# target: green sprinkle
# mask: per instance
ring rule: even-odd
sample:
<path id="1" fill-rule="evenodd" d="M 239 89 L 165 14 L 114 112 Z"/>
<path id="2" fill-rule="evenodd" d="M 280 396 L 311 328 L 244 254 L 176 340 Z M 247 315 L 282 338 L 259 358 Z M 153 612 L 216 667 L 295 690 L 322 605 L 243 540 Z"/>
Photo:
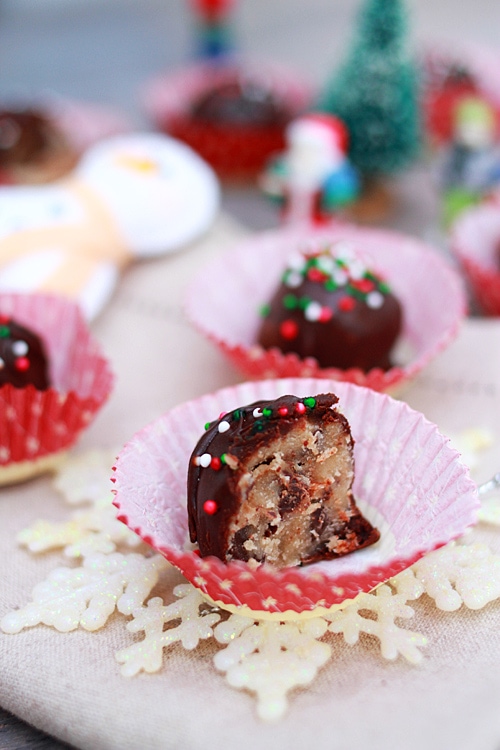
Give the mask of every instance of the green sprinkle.
<path id="1" fill-rule="evenodd" d="M 390 293 L 390 288 L 388 284 L 384 282 L 380 282 L 379 285 L 379 291 L 380 291 L 387 294 Z"/>
<path id="2" fill-rule="evenodd" d="M 227 463 L 226 458 L 227 453 L 222 453 L 220 457 L 221 463 L 225 465 Z"/>
<path id="3" fill-rule="evenodd" d="M 267 317 L 270 313 L 270 309 L 271 309 L 269 304 L 265 304 L 260 307 L 259 312 L 260 316 L 263 317 Z"/>
<path id="4" fill-rule="evenodd" d="M 233 415 L 233 419 L 237 420 L 240 419 L 241 415 L 241 411 L 238 409 L 234 411 L 232 417 Z"/>
<path id="5" fill-rule="evenodd" d="M 208 422 L 206 424 L 205 422 L 204 429 L 207 430 L 210 428 L 210 424 L 212 423 Z"/>
<path id="6" fill-rule="evenodd" d="M 9 336 L 10 332 L 10 331 L 9 327 L 5 325 L 1 325 L 0 328 L 0 337 L 4 338 Z"/>
<path id="7" fill-rule="evenodd" d="M 283 304 L 285 308 L 290 309 L 294 309 L 298 306 L 298 301 L 297 297 L 293 294 L 288 294 L 284 296 L 283 300 Z"/>
<path id="8" fill-rule="evenodd" d="M 316 399 L 313 397 L 308 397 L 304 399 L 303 402 L 308 408 L 314 408 L 316 404 Z"/>
<path id="9" fill-rule="evenodd" d="M 338 288 L 336 283 L 331 278 L 326 281 L 324 285 L 326 290 L 330 292 L 334 291 Z"/>
<path id="10" fill-rule="evenodd" d="M 266 407 L 266 408 L 263 409 L 262 412 L 265 417 L 270 417 L 272 414 L 272 409 Z"/>
<path id="11" fill-rule="evenodd" d="M 304 296 L 299 299 L 299 307 L 301 310 L 305 310 L 311 302 L 312 301 L 309 297 L 305 296 Z"/>

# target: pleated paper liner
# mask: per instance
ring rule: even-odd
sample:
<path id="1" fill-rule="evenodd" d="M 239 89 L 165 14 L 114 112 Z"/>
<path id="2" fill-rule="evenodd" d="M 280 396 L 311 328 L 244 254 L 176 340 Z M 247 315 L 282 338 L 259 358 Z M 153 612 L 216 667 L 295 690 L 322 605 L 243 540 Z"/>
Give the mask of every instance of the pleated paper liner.
<path id="1" fill-rule="evenodd" d="M 483 311 L 486 315 L 496 316 L 500 315 L 500 194 L 495 202 L 485 204 L 466 210 L 456 221 L 450 231 L 450 248 L 457 258 L 469 283 L 471 290 Z"/>
<path id="2" fill-rule="evenodd" d="M 17 389 L 8 383 L 0 388 L 0 484 L 20 481 L 54 467 L 90 423 L 109 396 L 113 386 L 113 375 L 108 363 L 90 332 L 76 304 L 61 297 L 42 294 L 0 294 L 0 314 L 9 316 L 39 335 L 45 346 L 48 358 L 51 387 L 44 391 L 37 390 L 32 386 Z"/>
<path id="3" fill-rule="evenodd" d="M 435 426 L 405 404 L 386 395 L 350 384 L 323 380 L 294 378 L 243 383 L 177 406 L 136 434 L 120 453 L 115 468 L 115 502 L 119 518 L 170 561 L 208 599 L 231 611 L 260 618 L 288 619 L 315 616 L 340 606 L 361 592 L 370 590 L 409 566 L 426 553 L 461 535 L 475 521 L 479 503 L 476 488 L 458 454 Z M 355 472 L 354 495 L 362 513 L 381 531 L 381 538 L 375 545 L 334 560 L 278 570 L 264 564 L 254 569 L 244 562 L 224 563 L 216 557 L 201 558 L 188 541 L 188 521 L 186 505 L 186 481 L 190 456 L 206 422 L 217 418 L 219 414 L 261 399 L 273 399 L 286 394 L 304 397 L 334 391 L 339 396 L 339 408 L 349 420 L 355 442 Z"/>
<path id="4" fill-rule="evenodd" d="M 244 375 L 250 378 L 321 377 L 356 383 L 382 392 L 399 390 L 453 340 L 466 313 L 466 296 L 461 277 L 434 248 L 419 240 L 395 232 L 338 223 L 328 228 L 314 231 L 307 227 L 281 229 L 255 235 L 211 261 L 198 272 L 189 286 L 185 303 L 187 316 L 202 334 L 215 344 Z M 395 352 L 396 364 L 387 371 L 376 368 L 366 372 L 356 368 L 342 370 L 332 367 L 324 368 L 313 358 L 302 359 L 294 353 L 283 354 L 279 349 L 265 350 L 256 343 L 261 322 L 259 310 L 270 299 L 278 285 L 288 259 L 302 249 L 346 242 L 369 267 L 386 279 L 403 307 L 403 331 Z"/>
<path id="5" fill-rule="evenodd" d="M 202 156 L 222 178 L 252 179 L 263 169 L 269 156 L 284 149 L 284 121 L 273 125 L 238 125 L 201 122 L 191 117 L 192 107 L 203 95 L 222 83 L 238 80 L 243 77 L 271 92 L 284 106 L 289 114 L 288 121 L 300 114 L 312 103 L 312 90 L 297 74 L 282 66 L 241 60 L 225 64 L 205 62 L 196 64 L 154 79 L 146 86 L 143 99 L 147 113 L 158 129 L 184 141 Z"/>

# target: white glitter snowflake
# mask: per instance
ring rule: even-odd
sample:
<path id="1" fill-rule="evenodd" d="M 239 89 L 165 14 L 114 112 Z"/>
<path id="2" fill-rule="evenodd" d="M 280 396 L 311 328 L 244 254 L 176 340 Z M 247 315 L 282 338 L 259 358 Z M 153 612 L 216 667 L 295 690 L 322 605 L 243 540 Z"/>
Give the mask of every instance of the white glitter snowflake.
<path id="1" fill-rule="evenodd" d="M 19 536 L 32 552 L 63 548 L 67 555 L 77 558 L 78 567 L 57 569 L 33 589 L 32 601 L 22 608 L 6 615 L 0 622 L 0 628 L 11 634 L 43 622 L 65 632 L 80 627 L 93 631 L 105 625 L 114 611 L 133 618 L 125 625 L 131 633 L 143 632 L 145 637 L 115 654 L 125 676 L 161 670 L 169 646 L 178 642 L 186 649 L 195 649 L 202 640 L 214 637 L 220 648 L 213 661 L 232 687 L 249 690 L 256 695 L 258 716 L 269 721 L 279 719 L 286 712 L 289 691 L 309 684 L 331 656 L 330 639 L 337 635 L 353 647 L 362 634 L 377 639 L 383 658 L 395 659 L 399 656 L 418 664 L 427 640 L 425 635 L 402 627 L 415 613 L 410 604 L 426 593 L 441 610 L 453 611 L 462 606 L 478 609 L 500 597 L 500 558 L 482 544 L 453 543 L 427 555 L 413 566 L 371 592 L 363 593 L 340 609 L 322 617 L 283 623 L 228 614 L 205 600 L 197 589 L 186 583 L 174 588 L 175 601 L 166 605 L 160 597 L 148 598 L 161 573 L 169 565 L 162 556 L 116 552 L 117 545 L 136 544 L 138 538 L 115 519 L 108 479 L 112 462 L 109 453 L 92 453 L 70 460 L 56 478 L 56 486 L 71 504 L 88 506 L 74 511 L 70 520 L 55 525 L 40 521 Z"/>
<path id="2" fill-rule="evenodd" d="M 64 465 L 54 481 L 55 486 L 70 504 L 75 505 L 85 504 L 87 507 L 73 511 L 69 520 L 57 523 L 40 520 L 18 534 L 17 541 L 34 553 L 62 548 L 65 555 L 72 558 L 89 555 L 98 552 L 110 554 L 120 547 L 137 548 L 141 543 L 141 539 L 121 522 L 116 519 L 116 510 L 112 504 L 111 475 L 114 453 L 93 451 L 68 460 Z"/>
<path id="3" fill-rule="evenodd" d="M 180 599 L 166 607 L 160 597 L 150 599 L 147 605 L 133 612 L 133 620 L 127 624 L 127 629 L 134 633 L 142 631 L 146 634 L 143 640 L 123 649 L 116 654 L 116 660 L 123 665 L 121 671 L 124 676 L 132 676 L 141 671 L 150 672 L 158 671 L 162 667 L 163 659 L 163 650 L 178 640 L 187 651 L 196 648 L 200 640 L 209 638 L 213 636 L 212 626 L 220 620 L 221 614 L 214 607 L 210 607 L 197 589 L 188 584 L 182 584 L 175 587 L 173 593 Z M 164 626 L 175 622 L 179 623 L 165 630 Z"/>
<path id="4" fill-rule="evenodd" d="M 479 609 L 500 597 L 500 556 L 493 554 L 485 544 L 463 545 L 452 543 L 424 557 L 413 566 L 414 574 L 423 586 L 427 595 L 433 598 L 438 608 L 447 611 L 458 610 L 463 604 L 470 609 Z"/>
<path id="5" fill-rule="evenodd" d="M 422 659 L 422 654 L 419 649 L 427 644 L 427 638 L 422 634 L 401 628 L 396 622 L 397 619 L 410 619 L 413 615 L 415 610 L 406 604 L 407 598 L 406 594 L 394 593 L 388 585 L 381 585 L 372 593 L 360 593 L 354 601 L 344 608 L 326 616 L 328 623 L 328 630 L 333 633 L 342 634 L 346 643 L 350 645 L 357 644 L 361 632 L 379 639 L 382 657 L 393 661 L 399 654 L 411 663 L 418 664 Z"/>
<path id="6" fill-rule="evenodd" d="M 327 662 L 331 654 L 331 646 L 316 640 L 325 634 L 328 624 L 321 618 L 308 619 L 302 622 L 289 622 L 255 621 L 246 617 L 231 615 L 228 620 L 216 626 L 214 633 L 218 642 L 226 645 L 225 649 L 217 653 L 214 658 L 215 667 L 226 673 L 226 679 L 231 686 L 252 691 L 257 694 L 257 713 L 261 719 L 273 721 L 281 718 L 287 710 L 287 693 L 295 687 L 310 684 L 315 677 L 319 668 Z"/>
<path id="7" fill-rule="evenodd" d="M 124 614 L 130 614 L 146 600 L 157 581 L 159 574 L 168 564 L 160 554 L 149 558 L 133 553 L 126 555 L 119 553 L 105 555 L 99 553 L 86 558 L 81 566 L 76 568 L 59 567 L 52 571 L 46 580 L 36 585 L 32 592 L 32 601 L 22 608 L 7 614 L 0 621 L 0 628 L 6 633 L 14 633 L 41 623 L 52 626 L 63 633 L 80 627 L 92 631 L 102 628 L 115 609 Z"/>

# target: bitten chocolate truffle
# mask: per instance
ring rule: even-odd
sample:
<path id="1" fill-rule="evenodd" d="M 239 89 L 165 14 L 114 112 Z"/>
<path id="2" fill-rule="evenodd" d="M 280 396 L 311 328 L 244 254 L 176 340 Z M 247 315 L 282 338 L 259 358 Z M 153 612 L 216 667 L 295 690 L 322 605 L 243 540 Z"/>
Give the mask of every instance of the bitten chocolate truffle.
<path id="1" fill-rule="evenodd" d="M 281 282 L 270 302 L 261 311 L 263 318 L 257 342 L 266 349 L 277 348 L 286 353 L 294 352 L 302 358 L 314 357 L 322 367 L 336 367 L 342 369 L 359 368 L 365 372 L 373 368 L 389 369 L 392 365 L 390 355 L 401 330 L 403 313 L 399 302 L 383 279 L 368 268 L 350 249 L 333 246 L 325 250 L 301 254 L 291 259 L 281 278 Z"/>
<path id="2" fill-rule="evenodd" d="M 372 544 L 379 539 L 379 533 L 362 515 L 357 507 L 351 491 L 354 475 L 353 440 L 347 418 L 336 410 L 337 396 L 330 393 L 305 398 L 286 395 L 272 401 L 259 401 L 227 413 L 208 425 L 192 454 L 188 474 L 188 510 L 190 539 L 198 544 L 201 556 L 214 555 L 227 562 L 234 560 L 264 562 L 278 567 L 293 566 L 341 556 Z"/>
<path id="3" fill-rule="evenodd" d="M 7 316 L 0 315 L 0 387 L 9 383 L 18 388 L 23 388 L 31 384 L 38 390 L 45 390 L 49 387 L 48 366 L 44 345 L 39 337 L 34 333 Z"/>
<path id="4" fill-rule="evenodd" d="M 227 81 L 215 86 L 194 103 L 192 109 L 192 118 L 215 125 L 226 125 L 246 127 L 251 126 L 259 127 L 282 126 L 290 119 L 290 114 L 285 107 L 270 90 L 255 82 L 236 79 L 232 81 Z"/>

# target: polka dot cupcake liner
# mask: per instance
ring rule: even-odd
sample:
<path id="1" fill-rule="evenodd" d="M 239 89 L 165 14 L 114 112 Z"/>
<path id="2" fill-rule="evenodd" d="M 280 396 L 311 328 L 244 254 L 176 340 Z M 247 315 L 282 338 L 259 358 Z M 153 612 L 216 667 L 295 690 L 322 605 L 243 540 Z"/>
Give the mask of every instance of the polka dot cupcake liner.
<path id="1" fill-rule="evenodd" d="M 458 454 L 434 425 L 404 403 L 366 388 L 325 380 L 294 378 L 243 383 L 202 397 L 176 407 L 140 431 L 127 443 L 117 459 L 114 476 L 117 517 L 170 561 L 206 598 L 231 611 L 255 617 L 283 620 L 314 616 L 336 608 L 362 591 L 370 590 L 412 564 L 428 552 L 461 535 L 476 519 L 479 503 L 477 490 Z M 354 495 L 361 512 L 380 530 L 381 538 L 375 545 L 336 559 L 293 568 L 276 569 L 264 564 L 254 568 L 243 562 L 225 563 L 214 557 L 201 558 L 188 542 L 188 518 L 186 504 L 186 481 L 190 456 L 207 422 L 217 418 L 219 414 L 262 399 L 272 399 L 288 394 L 303 398 L 332 390 L 339 398 L 339 409 L 348 418 L 354 439 L 355 472 Z"/>
<path id="2" fill-rule="evenodd" d="M 186 314 L 195 327 L 206 337 L 246 376 L 252 378 L 321 377 L 350 382 L 377 390 L 395 392 L 419 372 L 454 339 L 466 312 L 466 293 L 460 276 L 434 248 L 416 239 L 394 232 L 339 223 L 328 228 L 314 231 L 309 227 L 287 228 L 255 235 L 209 263 L 196 275 L 187 291 L 185 303 Z M 403 307 L 403 329 L 394 358 L 398 363 L 386 371 L 376 368 L 366 372 L 359 369 L 324 368 L 313 358 L 302 359 L 295 353 L 285 354 L 277 349 L 265 350 L 256 343 L 262 320 L 258 311 L 268 302 L 277 286 L 289 258 L 304 249 L 314 247 L 320 248 L 340 243 L 349 246 L 366 265 L 386 280 Z"/>
<path id="3" fill-rule="evenodd" d="M 191 117 L 191 108 L 201 96 L 221 84 L 232 81 L 242 76 L 272 92 L 278 101 L 282 102 L 289 114 L 289 121 L 307 109 L 312 100 L 312 91 L 296 74 L 283 67 L 243 61 L 226 66 L 219 64 L 201 63 L 152 80 L 145 89 L 144 100 L 146 110 L 158 129 L 185 142 L 201 155 L 222 178 L 251 179 L 261 171 L 272 154 L 284 150 L 284 123 L 270 126 L 215 124 L 197 121 Z"/>
<path id="4" fill-rule="evenodd" d="M 497 201 L 469 209 L 458 218 L 450 230 L 450 248 L 460 263 L 471 290 L 481 309 L 486 314 L 492 316 L 500 316 L 500 195 Z"/>
<path id="5" fill-rule="evenodd" d="M 19 389 L 7 383 L 0 388 L 0 484 L 20 481 L 52 468 L 77 440 L 80 434 L 92 421 L 111 393 L 114 378 L 108 363 L 90 332 L 76 304 L 60 297 L 41 294 L 0 294 L 0 315 L 12 318 L 38 335 L 44 343 L 48 361 L 50 387 L 42 392 L 31 385 Z"/>

